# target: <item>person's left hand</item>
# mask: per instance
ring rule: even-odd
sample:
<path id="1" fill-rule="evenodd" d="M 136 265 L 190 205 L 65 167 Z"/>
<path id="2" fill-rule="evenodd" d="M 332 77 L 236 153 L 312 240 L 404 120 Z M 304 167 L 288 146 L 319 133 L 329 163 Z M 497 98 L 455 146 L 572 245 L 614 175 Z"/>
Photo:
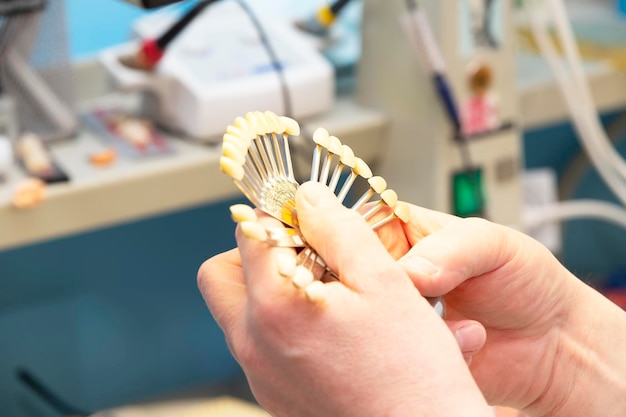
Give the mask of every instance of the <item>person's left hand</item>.
<path id="1" fill-rule="evenodd" d="M 439 416 L 460 415 L 481 417 L 492 414 L 469 372 L 453 335 L 417 290 L 410 279 L 358 214 L 341 206 L 329 190 L 318 184 L 303 184 L 297 193 L 297 208 L 302 233 L 342 281 L 323 285 L 320 301 L 311 302 L 285 278 L 278 273 L 277 258 L 295 256 L 293 250 L 276 248 L 248 239 L 237 233 L 238 249 L 219 255 L 205 262 L 198 274 L 199 287 L 211 311 L 224 332 L 231 351 L 242 367 L 258 402 L 275 416 L 358 416 L 369 415 L 408 416 L 420 415 Z M 263 218 L 262 222 L 275 226 L 273 219 Z"/>

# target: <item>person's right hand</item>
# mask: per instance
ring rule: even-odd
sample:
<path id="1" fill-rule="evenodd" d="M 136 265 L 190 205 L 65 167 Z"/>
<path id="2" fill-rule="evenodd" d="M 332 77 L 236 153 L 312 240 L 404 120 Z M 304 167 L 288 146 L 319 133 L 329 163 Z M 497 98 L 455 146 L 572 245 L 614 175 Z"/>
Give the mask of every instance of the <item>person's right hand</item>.
<path id="1" fill-rule="evenodd" d="M 489 403 L 512 406 L 538 416 L 591 416 L 626 415 L 626 360 L 618 352 L 626 350 L 626 315 L 596 292 L 585 285 L 564 268 L 544 246 L 522 233 L 481 219 L 462 219 L 413 206 L 411 221 L 402 227 L 403 239 L 398 225 L 381 230 L 380 237 L 394 256 L 401 257 L 400 262 L 423 296 L 445 296 L 448 320 L 478 320 L 487 329 L 487 342 L 480 352 L 474 355 L 471 371 Z M 608 405 L 598 407 L 600 397 Z"/>

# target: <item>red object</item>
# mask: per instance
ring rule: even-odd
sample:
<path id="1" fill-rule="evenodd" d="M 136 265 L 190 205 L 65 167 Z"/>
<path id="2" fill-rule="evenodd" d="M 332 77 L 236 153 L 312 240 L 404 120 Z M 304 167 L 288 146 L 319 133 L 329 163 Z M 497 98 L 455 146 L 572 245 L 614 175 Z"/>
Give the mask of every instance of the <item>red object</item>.
<path id="1" fill-rule="evenodd" d="M 143 41 L 142 46 L 142 51 L 145 59 L 145 63 L 149 65 L 150 67 L 154 67 L 161 59 L 164 55 L 165 51 L 159 47 L 156 39 L 148 39 Z"/>

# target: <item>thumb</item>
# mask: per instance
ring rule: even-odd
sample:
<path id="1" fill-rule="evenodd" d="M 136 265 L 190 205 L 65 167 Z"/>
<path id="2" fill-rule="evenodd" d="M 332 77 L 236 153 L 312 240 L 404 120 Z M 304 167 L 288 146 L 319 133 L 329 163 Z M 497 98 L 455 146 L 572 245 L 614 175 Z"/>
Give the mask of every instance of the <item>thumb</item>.
<path id="1" fill-rule="evenodd" d="M 396 275 L 392 271 L 402 272 L 401 268 L 396 264 L 376 235 L 357 211 L 349 209 L 343 206 L 327 186 L 313 182 L 308 182 L 299 187 L 296 196 L 296 206 L 300 229 L 305 238 L 324 260 L 332 271 L 337 273 L 344 285 L 357 291 L 379 286 L 382 280 L 386 277 Z"/>

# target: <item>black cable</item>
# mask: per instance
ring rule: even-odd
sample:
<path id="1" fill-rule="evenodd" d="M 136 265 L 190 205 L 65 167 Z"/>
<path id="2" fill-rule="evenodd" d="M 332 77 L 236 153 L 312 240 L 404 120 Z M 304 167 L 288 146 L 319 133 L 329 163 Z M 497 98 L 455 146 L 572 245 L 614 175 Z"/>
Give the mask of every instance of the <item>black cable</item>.
<path id="1" fill-rule="evenodd" d="M 63 415 L 76 417 L 81 416 L 87 416 L 91 414 L 68 404 L 53 393 L 31 374 L 30 372 L 23 368 L 18 368 L 16 371 L 17 378 L 22 382 L 56 411 Z"/>
<path id="2" fill-rule="evenodd" d="M 169 43 L 175 39 L 205 8 L 218 0 L 203 0 L 199 2 L 180 19 L 162 35 L 156 41 L 157 45 L 161 50 L 165 50 Z"/>
<path id="3" fill-rule="evenodd" d="M 255 27 L 262 42 L 270 58 L 271 63 L 280 81 L 284 109 L 283 114 L 288 117 L 292 117 L 292 105 L 291 98 L 286 79 L 283 66 L 280 62 L 269 40 L 266 32 L 255 14 L 244 0 L 237 0 L 242 9 L 246 12 Z"/>
<path id="4" fill-rule="evenodd" d="M 331 5 L 330 9 L 332 13 L 336 16 L 350 1 L 351 0 L 338 0 L 333 4 Z"/>

